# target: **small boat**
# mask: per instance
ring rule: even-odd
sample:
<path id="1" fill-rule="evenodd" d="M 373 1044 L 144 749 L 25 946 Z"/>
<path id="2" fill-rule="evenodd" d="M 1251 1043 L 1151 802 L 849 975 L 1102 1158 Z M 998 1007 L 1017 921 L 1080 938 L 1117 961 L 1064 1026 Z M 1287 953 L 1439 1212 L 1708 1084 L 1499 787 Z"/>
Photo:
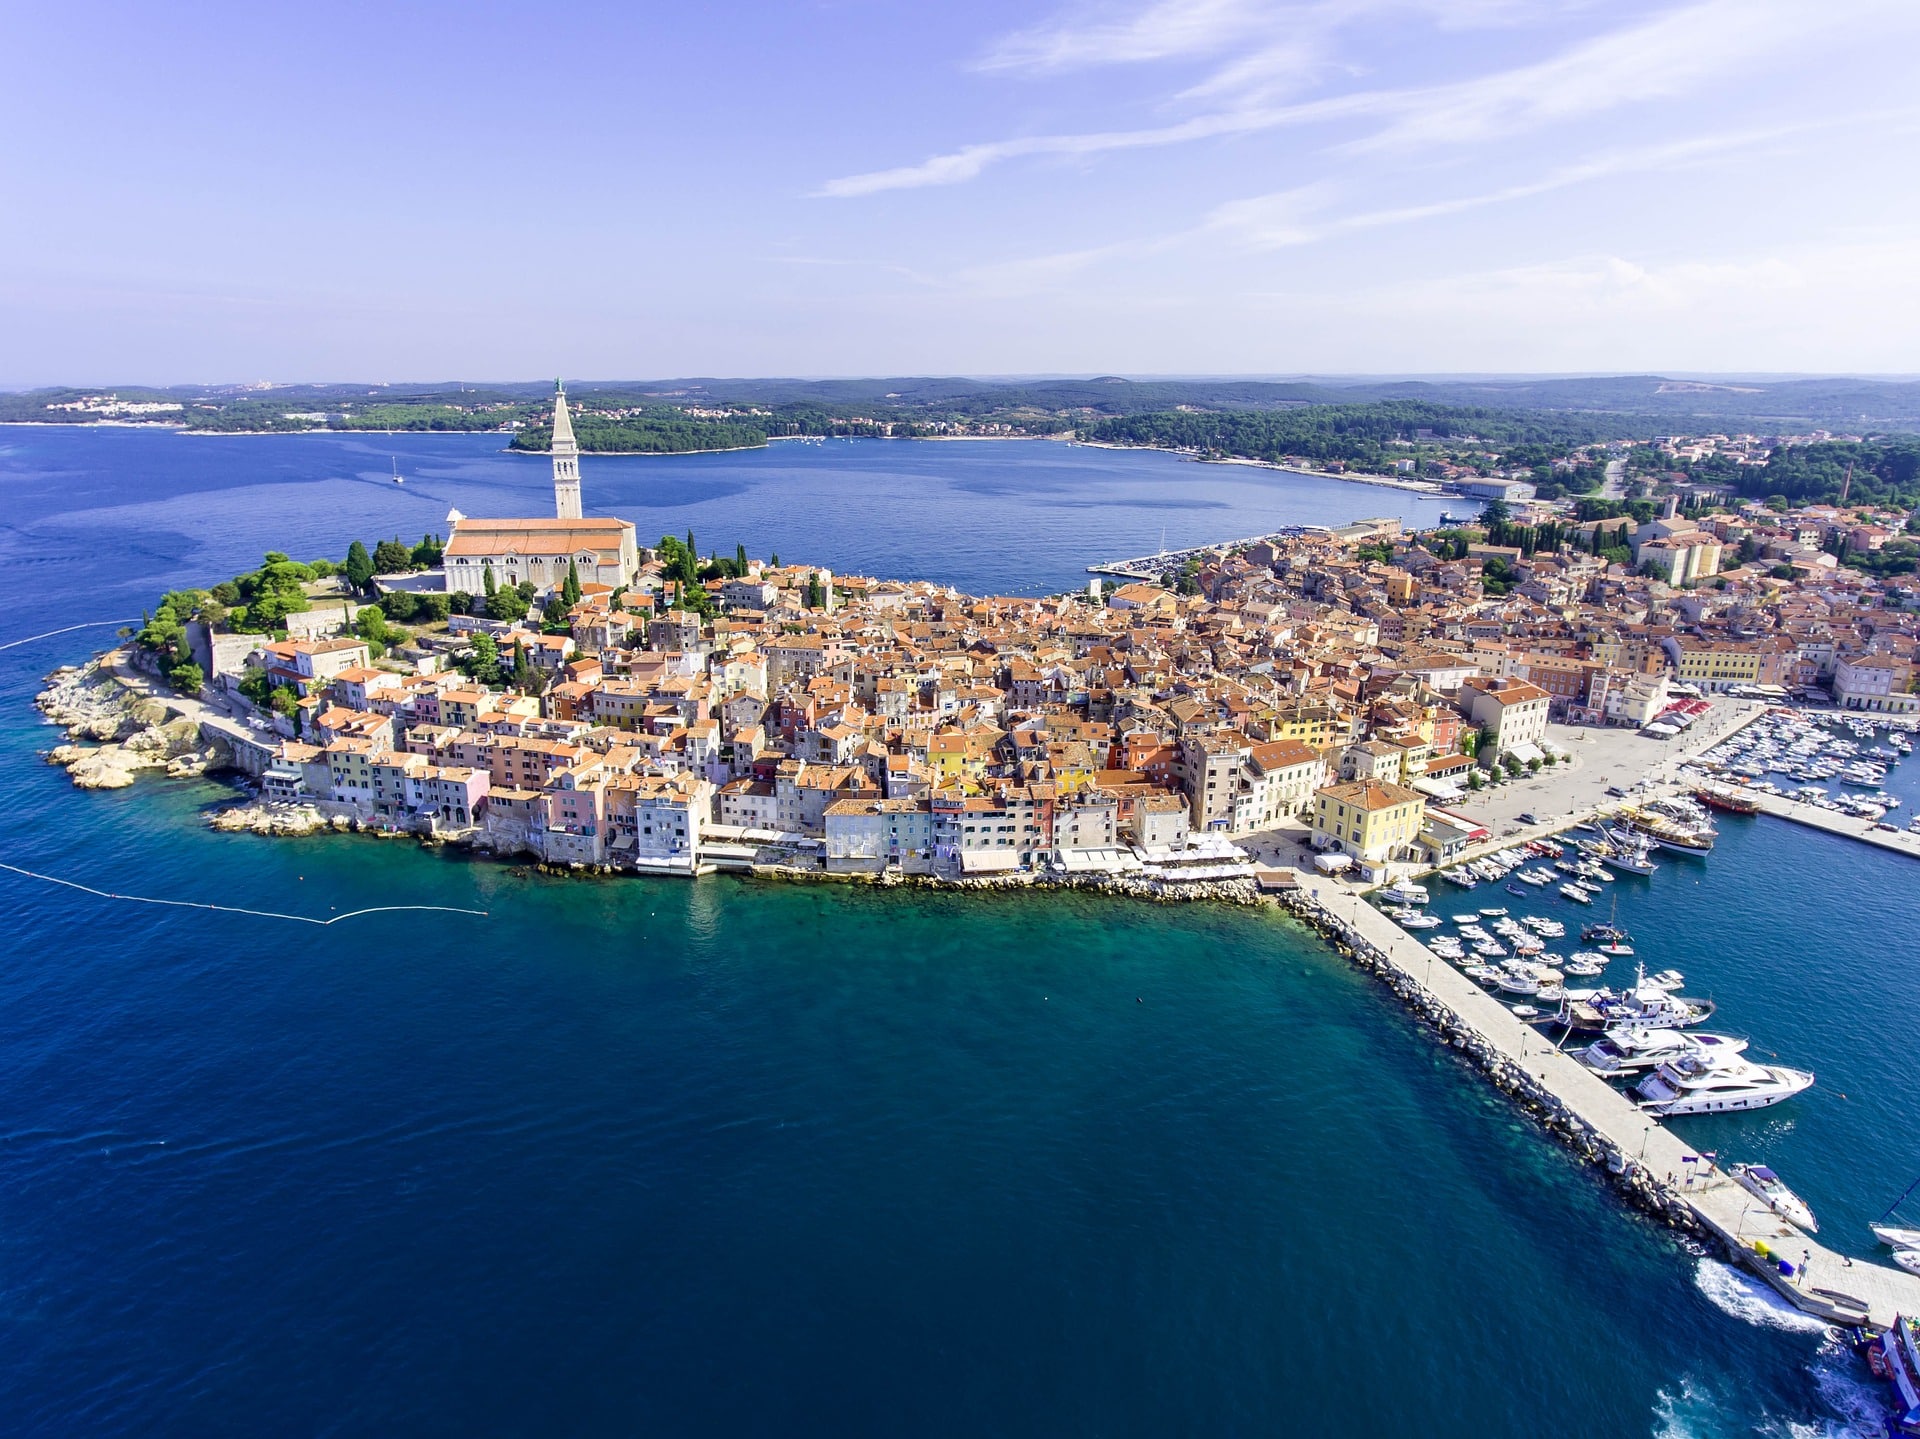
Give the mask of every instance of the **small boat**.
<path id="1" fill-rule="evenodd" d="M 1526 889 L 1520 885 L 1509 881 L 1505 886 L 1507 892 L 1519 897 L 1525 897 L 1527 893 Z"/>
<path id="2" fill-rule="evenodd" d="M 1808 1233 L 1817 1233 L 1818 1226 L 1810 1209 L 1801 1198 L 1792 1192 L 1771 1168 L 1761 1165 L 1733 1164 L 1728 1171 L 1741 1186 L 1760 1199 L 1775 1213 Z"/>
<path id="3" fill-rule="evenodd" d="M 1634 957 L 1635 951 L 1632 946 L 1622 943 L 1606 943 L 1595 946 L 1599 952 L 1610 957 Z"/>
<path id="4" fill-rule="evenodd" d="M 1893 1262 L 1900 1267 L 1910 1273 L 1920 1275 L 1920 1249 L 1906 1248 L 1896 1250 L 1891 1257 Z"/>
<path id="5" fill-rule="evenodd" d="M 1510 1011 L 1515 1015 L 1525 1021 L 1531 1021 L 1541 1017 L 1542 1011 L 1536 1006 L 1525 1003 L 1516 1003 L 1509 1006 Z"/>
<path id="6" fill-rule="evenodd" d="M 1491 907 L 1481 909 L 1480 913 L 1482 917 L 1491 918 L 1503 918 L 1509 915 L 1508 909 L 1501 907 Z"/>
<path id="7" fill-rule="evenodd" d="M 1881 1242 L 1895 1249 L 1913 1249 L 1920 1250 L 1920 1229 L 1888 1225 L 1875 1221 L 1868 1226 Z"/>
<path id="8" fill-rule="evenodd" d="M 1561 885 L 1558 892 L 1563 897 L 1580 904 L 1592 904 L 1592 895 L 1579 885 L 1571 883 Z"/>
<path id="9" fill-rule="evenodd" d="M 1646 984 L 1671 991 L 1677 991 L 1684 986 L 1684 977 L 1679 971 L 1669 968 L 1647 977 Z"/>

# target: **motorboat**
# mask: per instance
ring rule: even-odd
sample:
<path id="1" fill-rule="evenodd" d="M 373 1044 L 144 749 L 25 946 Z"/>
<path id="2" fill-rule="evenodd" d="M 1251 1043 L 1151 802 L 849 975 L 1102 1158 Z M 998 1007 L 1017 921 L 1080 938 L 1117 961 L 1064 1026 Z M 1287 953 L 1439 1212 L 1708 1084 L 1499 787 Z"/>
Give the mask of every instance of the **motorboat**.
<path id="1" fill-rule="evenodd" d="M 1503 918 L 1508 916 L 1509 912 L 1505 907 L 1490 907 L 1481 909 L 1480 913 L 1483 918 Z"/>
<path id="2" fill-rule="evenodd" d="M 1471 889 L 1478 886 L 1479 881 L 1471 874 L 1459 869 L 1451 869 L 1442 872 L 1440 877 L 1450 883 L 1462 888 Z"/>
<path id="3" fill-rule="evenodd" d="M 1920 1249 L 1897 1249 L 1891 1256 L 1893 1263 L 1910 1273 L 1920 1275 Z"/>
<path id="4" fill-rule="evenodd" d="M 1684 1055 L 1736 1055 L 1744 1052 L 1749 1044 L 1746 1039 L 1707 1033 L 1697 1034 L 1675 1029 L 1647 1029 L 1631 1027 L 1616 1027 L 1581 1051 L 1579 1058 L 1592 1071 L 1610 1077 L 1620 1077 L 1656 1068 L 1661 1064 Z"/>
<path id="5" fill-rule="evenodd" d="M 1879 1222 L 1872 1222 L 1869 1227 L 1881 1242 L 1895 1249 L 1920 1250 L 1920 1229 L 1889 1225 Z"/>
<path id="6" fill-rule="evenodd" d="M 1559 1021 L 1580 1032 L 1601 1033 L 1616 1027 L 1661 1028 L 1690 1028 L 1704 1022 L 1714 1011 L 1714 1001 L 1684 997 L 1647 983 L 1643 967 L 1637 970 L 1635 987 L 1623 993 L 1602 990 L 1580 1000 L 1571 999 L 1563 1005 Z"/>
<path id="7" fill-rule="evenodd" d="M 1525 1021 L 1530 1022 L 1539 1018 L 1543 1012 L 1537 1006 L 1523 1002 L 1509 1005 L 1510 1011 L 1517 1017 Z"/>
<path id="8" fill-rule="evenodd" d="M 1818 1226 L 1809 1206 L 1787 1186 L 1770 1167 L 1753 1164 L 1733 1164 L 1727 1171 L 1741 1186 L 1760 1199 L 1776 1214 L 1808 1233 L 1817 1233 Z"/>
<path id="9" fill-rule="evenodd" d="M 1656 973 L 1647 977 L 1646 983 L 1675 993 L 1684 986 L 1684 976 L 1678 971 L 1670 968 Z"/>
<path id="10" fill-rule="evenodd" d="M 1782 1066 L 1753 1064 L 1737 1058 L 1716 1062 L 1687 1056 L 1662 1065 L 1633 1089 L 1642 1109 L 1661 1116 L 1679 1116 L 1746 1111 L 1768 1107 L 1800 1094 L 1815 1082 L 1814 1074 Z"/>
<path id="11" fill-rule="evenodd" d="M 1592 896 L 1587 890 L 1574 883 L 1568 883 L 1560 886 L 1558 891 L 1561 896 L 1574 902 L 1582 904 L 1592 904 Z"/>
<path id="12" fill-rule="evenodd" d="M 1477 912 L 1457 913 L 1450 917 L 1454 923 L 1461 925 L 1468 925 L 1477 924 L 1480 917 Z"/>
<path id="13" fill-rule="evenodd" d="M 1517 877 L 1524 884 L 1535 887 L 1543 887 L 1554 882 L 1553 874 L 1534 869 L 1520 871 Z"/>
<path id="14" fill-rule="evenodd" d="M 1430 892 L 1424 887 L 1402 878 L 1381 890 L 1382 897 L 1399 904 L 1424 904 L 1428 902 Z"/>

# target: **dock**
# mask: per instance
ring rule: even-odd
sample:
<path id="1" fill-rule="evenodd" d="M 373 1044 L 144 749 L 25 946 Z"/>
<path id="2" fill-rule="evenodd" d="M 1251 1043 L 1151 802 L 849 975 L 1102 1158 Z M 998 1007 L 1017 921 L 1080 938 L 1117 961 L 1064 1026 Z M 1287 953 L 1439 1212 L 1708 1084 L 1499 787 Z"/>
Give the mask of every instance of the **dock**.
<path id="1" fill-rule="evenodd" d="M 1734 1258 L 1799 1309 L 1837 1324 L 1889 1325 L 1897 1313 L 1920 1314 L 1920 1277 L 1891 1266 L 1843 1257 L 1790 1225 L 1610 1084 L 1555 1046 L 1551 1036 L 1521 1021 L 1498 1000 L 1399 927 L 1358 894 L 1318 875 L 1303 875 L 1289 908 L 1328 929 L 1457 1045 L 1472 1052 L 1502 1086 L 1520 1093 L 1621 1179 L 1652 1210 L 1692 1222 L 1720 1238 Z M 1780 1260 L 1792 1265 L 1791 1277 L 1780 1273 Z"/>
<path id="2" fill-rule="evenodd" d="M 1838 813 L 1798 800 L 1743 788 L 1738 791 L 1742 798 L 1757 805 L 1761 813 L 1787 820 L 1920 860 L 1920 835 L 1903 829 L 1891 831 L 1877 828 L 1876 822 Z"/>

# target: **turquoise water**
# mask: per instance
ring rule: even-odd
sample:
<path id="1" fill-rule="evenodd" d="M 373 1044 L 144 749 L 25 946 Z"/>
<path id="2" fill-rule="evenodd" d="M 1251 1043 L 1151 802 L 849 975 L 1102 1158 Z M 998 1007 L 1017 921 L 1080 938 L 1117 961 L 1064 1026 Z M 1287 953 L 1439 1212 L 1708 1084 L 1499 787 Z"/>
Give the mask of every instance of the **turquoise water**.
<path id="1" fill-rule="evenodd" d="M 205 782 L 82 796 L 32 754 L 52 738 L 28 703 L 38 674 L 88 647 L 77 634 L 0 652 L 0 768 L 10 798 L 0 860 L 120 891 L 326 915 L 386 902 L 474 906 L 487 917 L 380 915 L 331 926 L 116 904 L 0 873 L 0 1323 L 0 1410 L 8 1433 L 1278 1434 L 1604 1435 L 1841 1432 L 1862 1393 L 1845 1360 L 1629 1211 L 1342 962 L 1273 914 L 1058 899 L 908 896 L 736 882 L 553 880 L 365 837 L 278 843 L 206 831 L 198 816 L 228 792 Z M 1780 824 L 1733 822 L 1710 862 L 1675 861 L 1621 904 L 1650 958 L 1678 965 L 1722 1000 L 1721 1017 L 1822 1076 L 1794 1106 L 1730 1122 L 1743 1149 L 1776 1159 L 1839 1240 L 1912 1178 L 1913 884 L 1900 860 Z M 12 638 L 125 611 L 162 586 L 227 574 L 274 541 L 302 553 L 344 549 L 337 515 L 363 499 L 408 534 L 426 525 L 387 484 L 385 441 L 354 479 L 328 441 L 0 432 L 0 582 Z M 1151 456 L 1063 450 L 1079 473 L 1005 489 L 992 545 L 952 547 L 898 504 L 830 537 L 825 498 L 906 457 L 936 510 L 1036 446 L 872 446 L 796 450 L 775 487 L 748 456 L 645 462 L 643 525 L 815 556 L 768 515 L 770 486 L 843 554 L 915 555 L 909 570 L 989 588 L 1061 582 L 1161 526 L 1144 497 L 1165 490 L 1171 543 L 1270 527 L 1203 470 Z M 404 472 L 475 513 L 542 479 L 466 438 L 394 439 Z M 1076 482 L 1108 501 L 1060 521 Z M 1393 494 L 1334 486 L 1364 514 Z M 1068 528 L 1094 537 L 1072 555 L 1053 552 Z"/>

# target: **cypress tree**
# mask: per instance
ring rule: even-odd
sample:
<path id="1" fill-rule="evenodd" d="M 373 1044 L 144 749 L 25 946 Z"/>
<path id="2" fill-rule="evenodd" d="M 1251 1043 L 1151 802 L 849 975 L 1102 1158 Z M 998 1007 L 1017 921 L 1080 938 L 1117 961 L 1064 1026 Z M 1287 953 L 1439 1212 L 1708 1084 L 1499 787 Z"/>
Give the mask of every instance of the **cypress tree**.
<path id="1" fill-rule="evenodd" d="M 497 591 L 497 585 L 492 566 L 484 566 L 483 570 L 484 576 L 484 592 L 487 597 L 493 597 Z"/>

